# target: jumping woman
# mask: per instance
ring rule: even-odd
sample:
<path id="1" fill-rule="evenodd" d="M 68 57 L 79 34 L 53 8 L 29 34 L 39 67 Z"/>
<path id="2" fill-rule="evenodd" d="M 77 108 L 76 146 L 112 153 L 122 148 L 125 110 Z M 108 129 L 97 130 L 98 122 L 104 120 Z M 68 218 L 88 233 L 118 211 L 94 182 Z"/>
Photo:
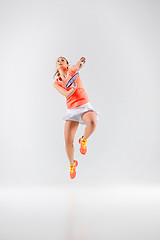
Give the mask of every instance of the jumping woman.
<path id="1" fill-rule="evenodd" d="M 87 140 L 89 137 L 95 130 L 97 123 L 98 118 L 98 114 L 89 101 L 88 95 L 83 87 L 80 76 L 79 74 L 75 81 L 70 87 L 66 89 L 66 84 L 76 72 L 79 67 L 79 71 L 83 67 L 85 62 L 87 58 L 81 57 L 77 64 L 70 67 L 68 60 L 64 57 L 59 57 L 56 62 L 56 68 L 57 70 L 53 77 L 57 76 L 57 78 L 54 82 L 54 86 L 58 91 L 58 92 L 66 97 L 67 113 L 63 119 L 65 122 L 64 134 L 65 140 L 65 147 L 68 158 L 70 162 L 70 177 L 71 179 L 75 178 L 76 174 L 76 168 L 78 165 L 78 161 L 74 159 L 74 146 L 73 144 L 76 131 L 80 123 L 86 125 L 85 130 L 83 136 L 79 138 L 80 150 L 81 154 L 86 154 L 87 150 Z M 83 63 L 80 68 L 80 63 Z"/>

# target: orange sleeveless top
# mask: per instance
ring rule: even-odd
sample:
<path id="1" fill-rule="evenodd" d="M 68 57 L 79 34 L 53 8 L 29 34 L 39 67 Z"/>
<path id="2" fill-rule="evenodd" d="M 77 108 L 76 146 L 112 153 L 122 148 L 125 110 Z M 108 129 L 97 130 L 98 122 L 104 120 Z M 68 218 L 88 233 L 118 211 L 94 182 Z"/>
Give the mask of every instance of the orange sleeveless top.
<path id="1" fill-rule="evenodd" d="M 80 75 L 76 78 L 77 87 L 75 91 L 70 97 L 66 98 L 66 104 L 68 109 L 71 109 L 80 106 L 89 102 L 89 99 L 87 94 L 84 88 L 83 87 L 81 80 Z M 72 88 L 70 86 L 67 90 L 65 87 L 70 78 L 75 74 L 77 69 L 76 70 L 72 70 L 72 68 L 69 68 L 67 73 L 67 77 L 66 80 L 63 81 L 59 78 L 58 77 L 55 81 L 55 84 L 57 84 L 63 88 L 68 91 Z"/>

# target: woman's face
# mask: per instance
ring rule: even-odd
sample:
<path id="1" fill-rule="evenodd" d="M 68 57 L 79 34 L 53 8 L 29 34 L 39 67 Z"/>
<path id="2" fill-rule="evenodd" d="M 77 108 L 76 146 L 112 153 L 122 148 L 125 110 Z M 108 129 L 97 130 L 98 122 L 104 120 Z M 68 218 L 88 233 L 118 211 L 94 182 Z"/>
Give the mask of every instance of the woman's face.
<path id="1" fill-rule="evenodd" d="M 58 70 L 61 69 L 65 70 L 68 66 L 66 59 L 62 57 L 61 57 L 57 59 L 56 63 L 56 67 Z"/>

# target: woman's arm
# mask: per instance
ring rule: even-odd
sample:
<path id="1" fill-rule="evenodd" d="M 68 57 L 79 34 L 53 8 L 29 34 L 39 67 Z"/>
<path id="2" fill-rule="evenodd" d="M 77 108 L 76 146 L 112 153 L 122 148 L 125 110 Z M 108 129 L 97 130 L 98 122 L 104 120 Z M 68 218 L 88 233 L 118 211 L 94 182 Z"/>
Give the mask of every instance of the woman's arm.
<path id="1" fill-rule="evenodd" d="M 58 91 L 60 93 L 67 98 L 71 96 L 75 91 L 77 86 L 77 85 L 75 82 L 71 85 L 74 85 L 71 87 L 73 88 L 68 91 L 63 88 L 57 84 L 55 83 L 53 84 L 54 86 Z"/>
<path id="2" fill-rule="evenodd" d="M 83 62 L 83 64 L 79 69 L 80 70 L 83 66 L 86 61 L 86 58 L 82 57 L 81 58 L 76 64 L 77 65 L 73 65 L 70 69 L 74 71 L 74 70 L 78 69 L 78 68 L 81 62 Z"/>

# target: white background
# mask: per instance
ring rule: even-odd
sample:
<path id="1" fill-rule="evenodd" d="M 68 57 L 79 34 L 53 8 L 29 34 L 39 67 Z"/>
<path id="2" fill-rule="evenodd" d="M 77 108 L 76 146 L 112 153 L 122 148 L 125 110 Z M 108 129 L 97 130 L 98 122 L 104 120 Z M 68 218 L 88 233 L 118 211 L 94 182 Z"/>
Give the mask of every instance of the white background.
<path id="1" fill-rule="evenodd" d="M 64 188 L 73 184 L 86 186 L 88 184 L 100 186 L 104 184 L 129 184 L 159 185 L 160 181 L 160 152 L 159 147 L 160 137 L 160 99 L 159 88 L 160 72 L 159 68 L 160 56 L 160 2 L 155 0 L 139 1 L 130 1 L 120 0 L 107 1 L 102 0 L 96 1 L 87 0 L 75 1 L 71 0 L 9 1 L 2 0 L 0 4 L 0 63 L 1 67 L 0 76 L 0 107 L 1 111 L 0 126 L 0 187 L 31 186 L 53 186 L 61 183 Z M 53 86 L 53 75 L 56 70 L 56 59 L 61 56 L 66 57 L 71 65 L 75 64 L 83 55 L 88 60 L 80 73 L 83 84 L 93 106 L 100 114 L 97 129 L 88 140 L 88 151 L 86 156 L 80 155 L 78 140 L 84 131 L 84 126 L 80 126 L 75 137 L 75 157 L 79 162 L 76 179 L 71 182 L 69 175 L 69 162 L 65 153 L 64 136 L 64 122 L 61 120 L 66 111 L 65 98 L 56 91 Z M 144 238 L 133 238 L 139 240 Z"/>
<path id="2" fill-rule="evenodd" d="M 1 117 L 0 121 L 1 135 L 0 141 L 1 145 L 0 156 L 1 169 L 0 184 L 50 184 L 68 179 L 68 161 L 64 146 L 64 137 L 63 133 L 64 123 L 61 119 L 65 114 L 66 109 L 65 98 L 56 91 L 53 86 L 53 75 L 56 70 L 56 59 L 60 56 L 65 56 L 69 61 L 71 65 L 75 64 L 81 56 L 85 56 L 87 61 L 81 72 L 82 81 L 93 106 L 101 114 L 96 130 L 88 142 L 88 154 L 84 157 L 79 154 L 78 138 L 84 133 L 84 127 L 80 126 L 75 139 L 75 158 L 82 162 L 78 177 L 83 181 L 118 181 L 128 182 L 132 181 L 155 182 L 160 182 L 159 166 L 160 151 L 158 146 L 160 131 L 159 123 L 160 117 L 159 72 L 160 40 L 160 19 L 159 15 L 160 5 L 158 1 L 80 1 L 1 1 L 0 15 L 1 39 L 1 68 L 0 89 Z"/>

